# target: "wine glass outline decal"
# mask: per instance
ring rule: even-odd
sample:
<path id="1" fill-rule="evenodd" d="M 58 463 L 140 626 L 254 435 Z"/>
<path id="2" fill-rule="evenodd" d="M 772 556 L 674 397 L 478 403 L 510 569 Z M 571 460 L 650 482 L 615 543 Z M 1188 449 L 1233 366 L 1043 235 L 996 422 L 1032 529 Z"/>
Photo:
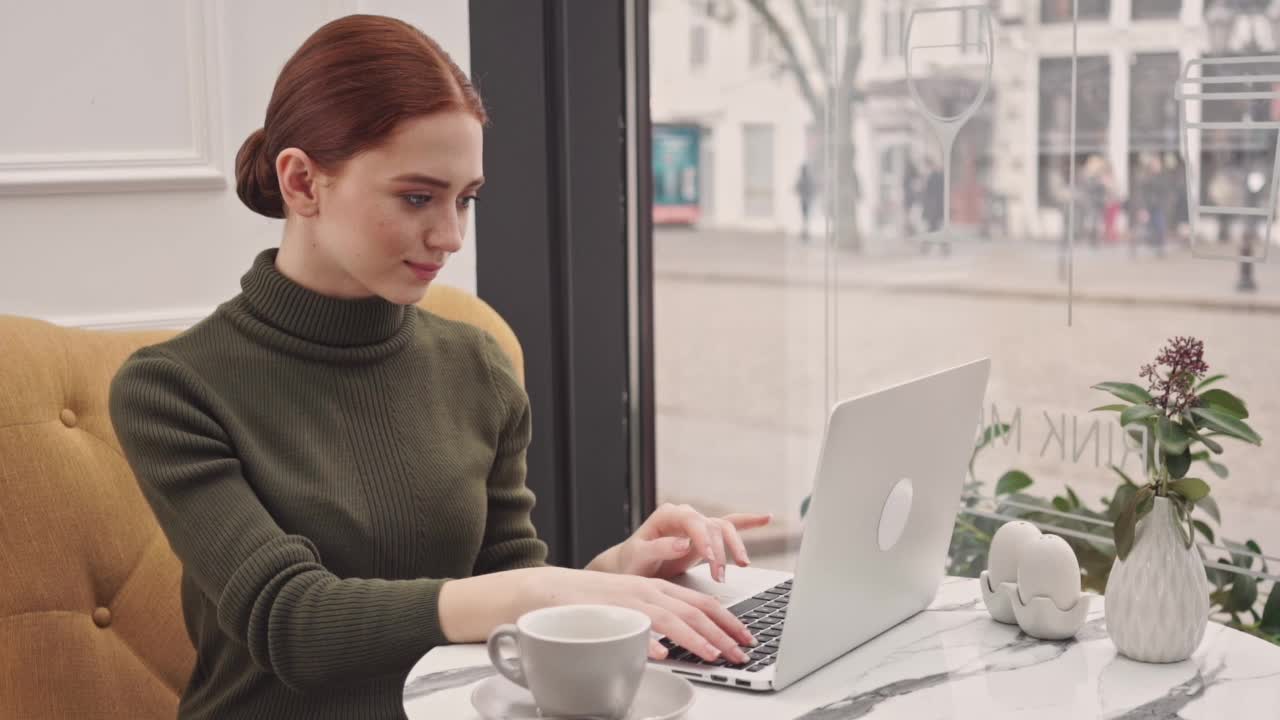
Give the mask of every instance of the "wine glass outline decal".
<path id="1" fill-rule="evenodd" d="M 906 83 L 912 98 L 930 125 L 942 148 L 943 182 L 943 206 L 942 223 L 940 229 L 917 236 L 924 247 L 928 243 L 939 243 L 945 251 L 949 250 L 950 236 L 950 197 L 952 152 L 955 140 L 959 132 L 981 105 L 989 91 L 994 60 L 994 39 L 992 19 L 987 5 L 963 5 L 912 9 L 905 29 L 903 43 L 906 68 Z M 974 44 L 985 53 L 985 70 L 980 90 L 974 99 L 957 115 L 946 117 L 933 112 L 920 96 L 912 70 L 912 57 L 916 50 L 960 48 L 962 52 Z M 917 17 L 928 14 L 959 13 L 963 24 L 966 10 L 978 13 L 981 25 L 986 31 L 984 40 L 980 30 L 978 41 L 935 44 L 912 47 L 911 38 Z"/>
<path id="2" fill-rule="evenodd" d="M 1180 140 L 1184 161 L 1188 214 L 1191 225 L 1191 248 L 1193 257 L 1255 263 L 1265 262 L 1268 256 L 1276 208 L 1276 179 L 1280 177 L 1280 120 L 1188 121 L 1188 102 L 1201 102 L 1199 118 L 1203 118 L 1203 104 L 1216 101 L 1265 99 L 1275 104 L 1280 98 L 1280 74 L 1205 76 L 1204 69 L 1208 67 L 1257 63 L 1280 63 L 1280 55 L 1258 55 L 1253 56 L 1212 58 L 1192 58 L 1185 63 L 1183 73 L 1177 82 L 1174 93 L 1179 105 Z M 1191 129 L 1208 130 L 1274 130 L 1276 134 L 1275 157 L 1267 184 L 1268 196 L 1266 208 L 1235 206 L 1202 205 L 1200 201 L 1199 178 L 1199 162 L 1193 163 L 1188 138 Z M 1261 253 L 1229 255 L 1202 252 L 1196 225 L 1204 215 L 1266 218 Z M 1204 85 L 1263 82 L 1271 84 L 1272 90 L 1252 90 L 1237 92 L 1204 92 Z M 1197 77 L 1192 77 L 1192 70 L 1198 66 L 1201 70 Z M 1198 91 L 1187 89 L 1197 84 L 1201 86 Z"/>

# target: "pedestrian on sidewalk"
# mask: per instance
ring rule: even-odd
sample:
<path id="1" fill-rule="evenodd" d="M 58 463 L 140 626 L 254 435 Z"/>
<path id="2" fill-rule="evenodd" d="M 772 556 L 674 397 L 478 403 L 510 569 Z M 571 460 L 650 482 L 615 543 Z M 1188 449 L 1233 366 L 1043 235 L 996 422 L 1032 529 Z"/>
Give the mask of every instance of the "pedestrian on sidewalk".
<path id="1" fill-rule="evenodd" d="M 808 242 L 808 222 L 812 199 L 816 189 L 814 181 L 807 162 L 801 164 L 798 177 L 794 189 L 799 200 L 802 218 L 802 224 L 800 237 L 803 242 Z"/>
<path id="2" fill-rule="evenodd" d="M 923 197 L 922 209 L 927 231 L 931 233 L 939 230 L 944 222 L 944 200 L 945 184 L 942 171 L 931 159 L 927 164 L 927 169 Z"/>

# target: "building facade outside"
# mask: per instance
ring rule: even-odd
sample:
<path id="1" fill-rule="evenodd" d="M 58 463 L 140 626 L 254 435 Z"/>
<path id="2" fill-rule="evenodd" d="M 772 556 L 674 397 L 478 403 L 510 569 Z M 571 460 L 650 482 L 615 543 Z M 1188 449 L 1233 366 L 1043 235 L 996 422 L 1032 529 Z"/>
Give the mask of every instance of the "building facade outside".
<path id="1" fill-rule="evenodd" d="M 1003 0 L 988 4 L 995 35 L 994 63 L 985 100 L 961 131 L 952 156 L 951 223 L 1021 239 L 1057 239 L 1062 235 L 1069 163 L 1074 159 L 1079 173 L 1106 172 L 1111 194 L 1121 206 L 1145 180 L 1148 164 L 1173 165 L 1171 177 L 1181 175 L 1177 107 L 1172 91 L 1186 61 L 1209 51 L 1204 0 L 1080 0 L 1078 32 L 1076 155 L 1072 159 L 1069 146 L 1072 42 L 1071 0 Z M 693 125 L 702 131 L 696 176 L 700 203 L 696 224 L 703 227 L 798 233 L 803 225 L 798 179 L 807 163 L 824 191 L 823 117 L 814 118 L 768 25 L 747 0 L 654 0 L 651 4 L 651 111 L 654 124 Z M 862 55 L 856 82 L 854 137 L 859 184 L 858 219 L 861 232 L 888 243 L 929 227 L 929 173 L 938 171 L 939 143 L 908 91 L 904 34 L 913 10 L 956 3 L 914 3 L 903 0 L 867 0 L 861 4 Z M 953 14 L 948 38 L 927 38 L 930 42 L 973 43 L 955 66 L 937 71 L 926 64 L 916 83 L 954 92 L 961 104 L 977 90 L 986 62 L 976 42 L 985 37 L 978 13 Z M 819 33 L 841 45 L 846 2 L 818 0 L 808 3 Z M 798 51 L 811 48 L 791 2 L 765 3 Z M 807 72 L 816 74 L 813 53 L 798 52 Z M 820 213 L 811 202 L 810 226 Z"/>

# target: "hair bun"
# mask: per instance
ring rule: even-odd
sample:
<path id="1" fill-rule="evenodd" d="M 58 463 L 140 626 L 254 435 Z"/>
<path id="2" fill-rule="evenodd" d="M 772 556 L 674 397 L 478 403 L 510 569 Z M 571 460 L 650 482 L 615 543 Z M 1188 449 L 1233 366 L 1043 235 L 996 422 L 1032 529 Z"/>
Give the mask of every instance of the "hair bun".
<path id="1" fill-rule="evenodd" d="M 237 195 L 248 208 L 259 214 L 273 218 L 285 218 L 283 200 L 279 190 L 279 182 L 275 171 L 273 159 L 267 155 L 265 130 L 260 128 L 249 135 L 236 155 L 235 164 Z"/>

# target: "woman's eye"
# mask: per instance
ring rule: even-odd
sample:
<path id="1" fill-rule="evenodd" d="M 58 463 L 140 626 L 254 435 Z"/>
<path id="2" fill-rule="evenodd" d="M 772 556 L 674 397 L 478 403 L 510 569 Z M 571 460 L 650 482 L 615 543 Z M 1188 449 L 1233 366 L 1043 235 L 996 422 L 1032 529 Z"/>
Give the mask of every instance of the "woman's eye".
<path id="1" fill-rule="evenodd" d="M 404 198 L 410 205 L 416 208 L 422 207 L 430 201 L 431 197 L 430 195 L 414 194 L 404 195 Z"/>
<path id="2" fill-rule="evenodd" d="M 460 208 L 467 209 L 471 208 L 479 199 L 475 196 L 467 196 L 463 197 L 460 197 L 458 202 Z"/>

